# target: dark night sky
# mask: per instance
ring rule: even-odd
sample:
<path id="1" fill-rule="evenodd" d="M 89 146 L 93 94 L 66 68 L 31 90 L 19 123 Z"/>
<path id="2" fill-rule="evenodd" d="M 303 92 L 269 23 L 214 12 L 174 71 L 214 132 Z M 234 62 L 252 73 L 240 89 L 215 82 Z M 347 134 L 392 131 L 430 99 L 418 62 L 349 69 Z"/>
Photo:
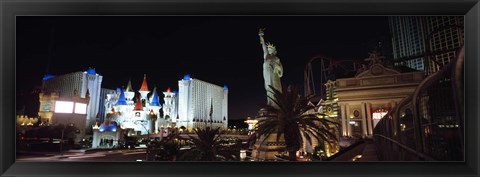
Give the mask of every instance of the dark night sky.
<path id="1" fill-rule="evenodd" d="M 27 114 L 35 117 L 38 110 L 38 95 L 31 92 L 40 84 L 49 64 L 49 74 L 58 75 L 84 70 L 92 66 L 103 78 L 102 87 L 112 89 L 126 85 L 130 77 L 133 87 L 138 90 L 144 74 L 147 74 L 148 84 L 151 90 L 156 85 L 160 92 L 170 87 L 174 90 L 178 90 L 178 80 L 188 73 L 192 77 L 222 86 L 226 84 L 229 88 L 229 119 L 244 119 L 248 115 L 254 115 L 266 101 L 262 72 L 263 54 L 259 41 L 258 28 L 265 27 L 265 40 L 275 44 L 284 69 L 283 85 L 294 84 L 303 87 L 303 71 L 308 59 L 321 54 L 337 58 L 348 58 L 361 59 L 366 58 L 369 51 L 361 45 L 373 38 L 388 34 L 387 17 L 379 17 L 315 16 L 311 17 L 301 16 L 222 16 L 105 16 L 35 17 L 21 16 L 17 18 L 16 34 L 17 108 L 26 107 Z"/>

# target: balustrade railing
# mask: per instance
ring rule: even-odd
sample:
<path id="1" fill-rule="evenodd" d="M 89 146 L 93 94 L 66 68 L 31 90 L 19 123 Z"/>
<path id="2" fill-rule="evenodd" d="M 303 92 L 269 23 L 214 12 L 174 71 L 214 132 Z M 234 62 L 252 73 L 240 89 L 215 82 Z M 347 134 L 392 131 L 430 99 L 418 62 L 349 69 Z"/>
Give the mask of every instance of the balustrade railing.
<path id="1" fill-rule="evenodd" d="M 464 48 L 462 47 L 455 60 L 450 63 L 434 74 L 430 75 L 418 86 L 413 94 L 404 99 L 378 122 L 374 130 L 374 140 L 379 158 L 381 160 L 391 161 L 404 160 L 411 160 L 460 161 L 464 159 L 464 144 L 463 140 L 464 136 L 463 124 L 464 120 L 463 99 L 463 70 Z"/>

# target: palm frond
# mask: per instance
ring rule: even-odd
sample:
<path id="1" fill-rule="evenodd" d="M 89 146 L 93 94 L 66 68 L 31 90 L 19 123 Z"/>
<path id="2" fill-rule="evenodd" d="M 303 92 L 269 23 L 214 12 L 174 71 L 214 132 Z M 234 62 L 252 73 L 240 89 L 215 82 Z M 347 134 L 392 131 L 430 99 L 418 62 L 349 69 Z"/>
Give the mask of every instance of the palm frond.
<path id="1" fill-rule="evenodd" d="M 305 99 L 300 96 L 298 87 L 290 87 L 281 92 L 270 86 L 273 96 L 269 95 L 267 96 L 276 104 L 275 106 L 267 105 L 264 106 L 268 113 L 258 121 L 257 134 L 265 137 L 261 143 L 267 139 L 272 133 L 277 133 L 277 142 L 284 135 L 285 142 L 287 145 L 287 149 L 292 152 L 298 150 L 303 143 L 304 139 L 309 143 L 312 144 L 312 139 L 316 139 L 320 142 L 326 142 L 328 143 L 337 141 L 335 133 L 330 132 L 332 126 L 339 127 L 339 122 L 325 118 L 325 115 L 319 114 L 307 114 L 308 111 L 314 108 L 314 106 L 308 104 L 310 98 Z M 260 136 L 256 136 L 257 139 Z"/>

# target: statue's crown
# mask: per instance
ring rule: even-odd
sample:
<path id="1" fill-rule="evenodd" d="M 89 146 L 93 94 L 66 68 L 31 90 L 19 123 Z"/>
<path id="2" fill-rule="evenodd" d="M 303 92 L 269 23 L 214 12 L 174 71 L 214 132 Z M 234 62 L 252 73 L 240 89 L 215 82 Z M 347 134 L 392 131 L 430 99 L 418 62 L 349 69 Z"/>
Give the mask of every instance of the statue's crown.
<path id="1" fill-rule="evenodd" d="M 275 46 L 273 44 L 269 43 L 267 43 L 267 47 L 270 48 L 275 48 Z"/>

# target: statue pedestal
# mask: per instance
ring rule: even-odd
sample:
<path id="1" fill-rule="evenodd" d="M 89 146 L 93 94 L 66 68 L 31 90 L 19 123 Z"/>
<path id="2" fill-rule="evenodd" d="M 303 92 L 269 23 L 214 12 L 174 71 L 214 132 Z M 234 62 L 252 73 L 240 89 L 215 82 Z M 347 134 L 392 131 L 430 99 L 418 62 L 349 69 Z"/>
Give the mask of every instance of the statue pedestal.
<path id="1" fill-rule="evenodd" d="M 279 141 L 277 141 L 277 133 L 273 133 L 268 136 L 269 137 L 263 136 L 263 135 L 258 138 L 253 147 L 252 154 L 252 158 L 256 161 L 271 161 L 276 160 L 275 155 L 285 154 L 286 152 L 286 146 L 284 138 L 284 135 L 281 135 Z M 266 118 L 266 114 L 267 116 L 268 114 L 267 110 L 262 109 L 259 111 L 259 115 L 256 119 L 260 121 L 262 119 Z"/>
<path id="2" fill-rule="evenodd" d="M 258 139 L 254 145 L 252 152 L 252 158 L 256 161 L 272 161 L 276 159 L 274 155 L 278 155 L 286 153 L 286 145 L 282 134 L 278 142 L 276 140 L 277 135 L 276 133 L 272 133 L 269 137 L 262 136 Z M 267 139 L 264 141 L 262 140 Z"/>

